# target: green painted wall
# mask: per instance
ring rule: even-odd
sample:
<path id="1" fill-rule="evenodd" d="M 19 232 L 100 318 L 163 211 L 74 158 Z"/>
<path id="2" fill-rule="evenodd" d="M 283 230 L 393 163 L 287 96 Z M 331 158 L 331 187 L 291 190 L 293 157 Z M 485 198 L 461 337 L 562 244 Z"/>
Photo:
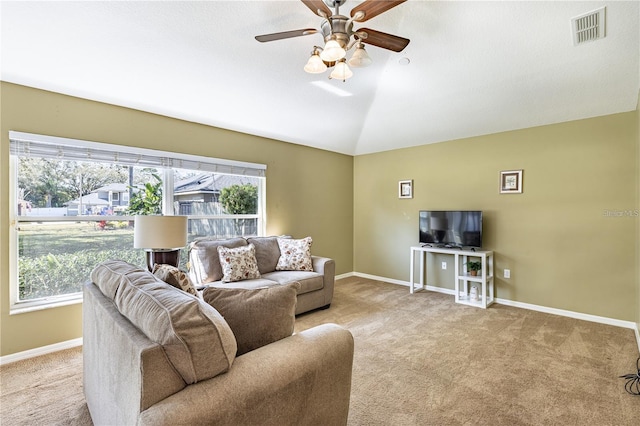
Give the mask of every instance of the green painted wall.
<path id="1" fill-rule="evenodd" d="M 8 134 L 9 130 L 117 144 L 267 164 L 267 234 L 289 234 L 297 237 L 312 236 L 314 240 L 312 253 L 335 258 L 337 274 L 353 271 L 352 246 L 353 224 L 353 157 L 169 118 L 161 116 L 2 82 L 0 86 L 0 132 L 1 136 L 0 159 L 0 271 L 1 326 L 0 355 L 5 355 L 81 337 L 81 304 L 9 316 L 9 217 Z"/>
<path id="2" fill-rule="evenodd" d="M 9 281 L 8 130 L 14 130 L 267 164 L 267 234 L 313 235 L 313 252 L 336 258 L 338 274 L 356 272 L 409 281 L 409 247 L 417 243 L 417 212 L 421 209 L 482 209 L 485 213 L 485 246 L 496 251 L 496 294 L 500 298 L 636 322 L 640 330 L 640 220 L 636 217 L 605 217 L 604 211 L 640 210 L 640 111 L 361 156 L 353 157 L 197 124 L 2 82 L 0 86 L 0 356 L 81 337 L 81 304 L 9 316 Z M 499 170 L 524 169 L 524 194 L 500 196 L 498 189 Z M 436 272 L 429 283 L 453 289 L 452 259 L 435 257 L 429 263 L 438 267 L 441 260 L 450 261 L 449 270 Z M 398 180 L 414 179 L 414 199 L 397 199 Z M 512 279 L 502 279 L 502 269 L 511 268 Z"/>
<path id="3" fill-rule="evenodd" d="M 418 211 L 422 209 L 443 210 L 484 210 L 484 246 L 496 252 L 496 296 L 504 299 L 635 322 L 638 317 L 637 289 L 638 259 L 637 236 L 638 216 L 606 217 L 604 211 L 632 211 L 638 208 L 637 111 L 596 118 L 360 156 L 354 159 L 354 265 L 357 272 L 405 281 L 409 280 L 409 247 L 418 243 Z M 499 194 L 499 171 L 524 169 L 523 194 Z M 449 269 L 443 272 L 438 270 L 429 284 L 453 288 L 452 257 Z M 398 180 L 414 179 L 414 199 L 398 199 Z M 504 268 L 511 269 L 511 279 L 503 279 Z"/>

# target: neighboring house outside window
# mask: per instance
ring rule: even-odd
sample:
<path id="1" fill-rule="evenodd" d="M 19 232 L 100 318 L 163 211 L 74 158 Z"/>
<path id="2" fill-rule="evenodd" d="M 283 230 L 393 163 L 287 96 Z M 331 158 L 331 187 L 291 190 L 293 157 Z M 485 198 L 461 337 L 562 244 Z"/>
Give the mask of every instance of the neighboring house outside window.
<path id="1" fill-rule="evenodd" d="M 127 183 L 111 183 L 95 190 L 86 195 L 74 199 L 66 203 L 68 216 L 104 214 L 111 208 L 112 212 L 120 212 L 122 215 L 128 206 L 128 200 L 125 202 L 121 194 L 128 194 L 129 189 Z"/>
<path id="2" fill-rule="evenodd" d="M 176 214 L 201 217 L 222 217 L 228 215 L 220 201 L 220 196 L 223 189 L 238 185 L 258 185 L 257 177 L 217 174 L 208 173 L 179 178 L 180 174 L 176 171 L 174 189 L 174 203 Z M 200 235 L 234 236 L 238 235 L 247 236 L 258 235 L 258 218 L 246 218 L 244 219 L 208 220 L 204 219 L 198 220 L 193 219 L 189 221 L 189 233 Z M 238 232 L 238 225 L 240 225 L 241 232 Z"/>
<path id="3" fill-rule="evenodd" d="M 26 311 L 46 305 L 55 306 L 81 301 L 81 287 L 97 263 L 109 259 L 121 259 L 141 266 L 145 265 L 144 252 L 133 248 L 133 214 L 129 210 L 132 195 L 144 190 L 145 183 L 160 183 L 163 214 L 189 215 L 189 241 L 202 237 L 224 238 L 239 235 L 262 235 L 264 231 L 264 214 L 265 166 L 247 163 L 139 149 L 128 147 L 11 132 L 10 183 L 15 194 L 11 199 L 11 313 Z M 239 215 L 228 214 L 219 201 L 220 193 L 226 186 L 251 184 L 257 188 L 258 200 L 255 211 Z M 182 249 L 182 265 L 184 269 L 187 250 Z"/>

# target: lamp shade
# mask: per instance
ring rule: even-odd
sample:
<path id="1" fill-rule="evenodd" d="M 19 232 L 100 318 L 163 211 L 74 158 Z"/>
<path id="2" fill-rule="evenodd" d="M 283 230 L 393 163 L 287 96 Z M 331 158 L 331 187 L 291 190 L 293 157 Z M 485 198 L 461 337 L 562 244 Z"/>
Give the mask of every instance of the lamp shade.
<path id="1" fill-rule="evenodd" d="M 329 40 L 325 45 L 324 50 L 320 54 L 321 59 L 327 62 L 333 62 L 338 60 L 344 57 L 346 53 L 345 49 L 335 40 Z"/>
<path id="2" fill-rule="evenodd" d="M 344 60 L 340 60 L 335 66 L 334 69 L 330 75 L 331 78 L 336 79 L 345 80 L 353 76 L 353 72 L 349 68 Z"/>
<path id="3" fill-rule="evenodd" d="M 134 248 L 151 249 L 174 249 L 186 246 L 187 242 L 187 216 L 171 216 L 149 215 L 140 215 L 135 216 L 134 237 Z"/>
<path id="4" fill-rule="evenodd" d="M 317 74 L 318 73 L 322 73 L 327 70 L 327 65 L 323 62 L 318 53 L 314 52 L 314 54 L 312 54 L 304 68 L 307 73 Z"/>
<path id="5" fill-rule="evenodd" d="M 351 58 L 349 59 L 348 64 L 353 67 L 366 67 L 372 63 L 371 59 L 361 43 L 359 43 Z"/>

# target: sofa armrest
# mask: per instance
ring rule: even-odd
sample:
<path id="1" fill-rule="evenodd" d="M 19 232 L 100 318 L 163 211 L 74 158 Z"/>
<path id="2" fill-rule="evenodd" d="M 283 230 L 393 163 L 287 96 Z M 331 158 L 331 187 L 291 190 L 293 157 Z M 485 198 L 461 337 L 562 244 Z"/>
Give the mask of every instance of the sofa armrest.
<path id="1" fill-rule="evenodd" d="M 139 419 L 141 425 L 209 424 L 224 425 L 253 424 L 268 425 L 346 425 L 349 408 L 354 344 L 352 335 L 349 331 L 335 324 L 323 324 L 247 353 L 237 358 L 228 372 L 208 380 L 191 385 L 142 412 Z"/>
<path id="2" fill-rule="evenodd" d="M 83 389 L 92 420 L 95 425 L 134 424 L 141 411 L 172 394 L 177 393 L 187 386 L 170 363 L 162 347 L 151 341 L 131 323 L 119 313 L 112 301 L 103 295 L 97 286 L 90 282 L 86 282 L 83 289 Z"/>
<path id="3" fill-rule="evenodd" d="M 325 306 L 331 304 L 334 291 L 335 277 L 335 261 L 332 259 L 324 257 L 312 256 L 313 271 L 323 275 L 323 290 L 325 299 L 324 304 Z"/>

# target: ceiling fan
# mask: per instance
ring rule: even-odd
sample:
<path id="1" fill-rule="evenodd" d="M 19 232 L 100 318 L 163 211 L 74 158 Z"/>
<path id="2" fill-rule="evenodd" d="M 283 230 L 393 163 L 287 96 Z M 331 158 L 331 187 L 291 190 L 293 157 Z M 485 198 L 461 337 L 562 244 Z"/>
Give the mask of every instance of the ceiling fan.
<path id="1" fill-rule="evenodd" d="M 397 52 L 401 51 L 410 43 L 409 39 L 366 28 L 354 30 L 353 26 L 354 22 L 364 22 L 389 10 L 407 0 L 367 0 L 352 9 L 349 18 L 340 14 L 339 9 L 347 0 L 301 0 L 311 11 L 324 19 L 319 30 L 311 28 L 261 35 L 255 37 L 258 42 L 266 42 L 314 34 L 319 32 L 323 35 L 325 43 L 324 47 L 314 46 L 311 56 L 303 70 L 312 73 L 323 73 L 329 66 L 334 68 L 329 78 L 345 80 L 353 75 L 348 66 L 357 67 L 363 67 L 370 64 L 371 60 L 364 48 L 364 43 Z M 355 45 L 356 49 L 348 62 L 345 57 L 347 52 Z M 334 7 L 334 13 L 330 10 L 329 6 Z"/>

